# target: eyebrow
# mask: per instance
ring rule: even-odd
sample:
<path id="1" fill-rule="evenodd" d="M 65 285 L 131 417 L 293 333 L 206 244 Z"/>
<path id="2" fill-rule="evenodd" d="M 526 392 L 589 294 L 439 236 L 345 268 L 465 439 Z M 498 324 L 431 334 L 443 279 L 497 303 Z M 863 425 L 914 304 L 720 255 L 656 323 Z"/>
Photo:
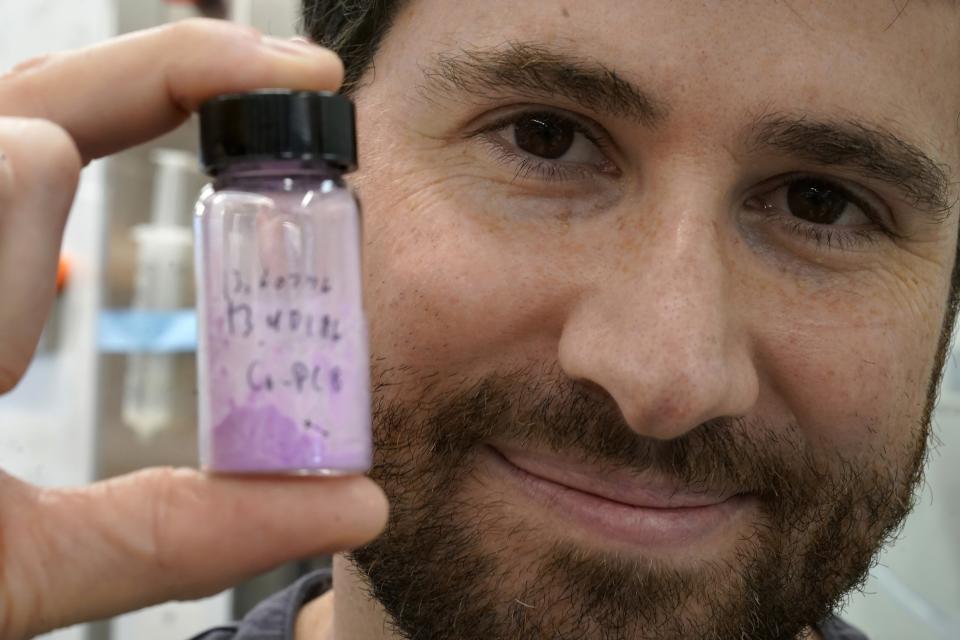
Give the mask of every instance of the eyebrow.
<path id="1" fill-rule="evenodd" d="M 846 167 L 863 176 L 895 187 L 903 193 L 914 207 L 932 212 L 946 214 L 954 204 L 949 200 L 950 183 L 946 166 L 935 161 L 920 149 L 884 128 L 853 120 L 816 120 L 805 115 L 768 114 L 760 118 L 749 127 L 747 137 L 753 150 L 765 147 L 823 166 Z"/>
<path id="2" fill-rule="evenodd" d="M 487 98 L 501 97 L 506 92 L 535 100 L 560 97 L 587 109 L 633 120 L 644 127 L 655 127 L 667 119 L 669 112 L 667 105 L 605 65 L 540 43 L 512 41 L 494 48 L 469 48 L 438 54 L 430 64 L 421 68 L 426 81 L 418 88 L 424 97 L 431 99 L 435 94 Z M 919 148 L 884 128 L 855 120 L 818 120 L 803 114 L 768 113 L 749 125 L 744 133 L 748 148 L 754 151 L 766 148 L 825 167 L 848 168 L 861 176 L 894 186 L 915 208 L 935 214 L 934 221 L 946 219 L 951 208 L 949 168 L 933 159 Z"/>
<path id="3" fill-rule="evenodd" d="M 665 118 L 667 110 L 649 95 L 605 65 L 552 49 L 536 43 L 522 42 L 509 42 L 504 45 L 490 49 L 462 49 L 455 53 L 444 53 L 437 56 L 431 66 L 422 68 L 427 83 L 421 87 L 421 92 L 428 96 L 434 91 L 445 91 L 484 97 L 501 95 L 507 88 L 511 93 L 538 99 L 547 96 L 562 97 L 574 103 L 594 110 L 632 119 L 646 126 L 652 126 Z"/>

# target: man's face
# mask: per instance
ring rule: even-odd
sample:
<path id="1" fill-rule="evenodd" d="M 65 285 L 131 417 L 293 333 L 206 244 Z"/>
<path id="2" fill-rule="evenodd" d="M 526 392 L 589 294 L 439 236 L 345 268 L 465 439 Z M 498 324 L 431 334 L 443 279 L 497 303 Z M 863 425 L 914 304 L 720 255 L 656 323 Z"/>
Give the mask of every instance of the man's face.
<path id="1" fill-rule="evenodd" d="M 365 269 L 376 387 L 377 469 L 395 509 L 387 533 L 353 557 L 400 628 L 413 638 L 792 638 L 823 616 L 861 578 L 875 550 L 907 511 L 925 447 L 930 393 L 945 317 L 957 235 L 950 165 L 956 164 L 960 99 L 960 17 L 948 2 L 912 2 L 901 12 L 886 2 L 558 2 L 415 0 L 400 13 L 357 97 L 364 167 L 357 177 L 366 211 Z"/>

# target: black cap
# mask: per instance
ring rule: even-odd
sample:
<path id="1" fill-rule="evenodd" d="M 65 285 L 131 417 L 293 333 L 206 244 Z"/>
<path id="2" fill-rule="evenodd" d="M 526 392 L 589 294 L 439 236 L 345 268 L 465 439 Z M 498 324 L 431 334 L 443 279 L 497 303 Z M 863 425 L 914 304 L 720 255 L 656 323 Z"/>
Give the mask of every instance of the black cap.
<path id="1" fill-rule="evenodd" d="M 223 95 L 205 102 L 200 108 L 201 162 L 207 174 L 217 174 L 229 163 L 241 160 L 261 161 L 276 160 L 321 160 L 347 171 L 353 171 L 357 166 L 354 109 L 351 101 L 343 96 L 326 92 L 278 90 L 263 90 L 246 93 Z"/>

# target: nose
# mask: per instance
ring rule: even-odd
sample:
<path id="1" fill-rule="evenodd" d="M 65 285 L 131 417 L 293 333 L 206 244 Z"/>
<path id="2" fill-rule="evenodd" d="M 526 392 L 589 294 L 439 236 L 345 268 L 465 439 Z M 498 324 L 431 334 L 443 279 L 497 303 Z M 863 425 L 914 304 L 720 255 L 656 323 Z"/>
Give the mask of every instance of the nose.
<path id="1" fill-rule="evenodd" d="M 737 299 L 736 282 L 728 233 L 703 207 L 690 204 L 685 207 L 653 207 L 665 214 L 641 220 L 634 232 L 620 231 L 613 250 L 606 253 L 602 275 L 578 297 L 563 326 L 559 348 L 559 363 L 569 377 L 600 387 L 613 397 L 630 427 L 641 435 L 666 440 L 679 437 L 710 419 L 745 415 L 756 403 L 759 392 L 758 376 Z M 633 233 L 636 237 L 624 238 L 623 233 Z"/>

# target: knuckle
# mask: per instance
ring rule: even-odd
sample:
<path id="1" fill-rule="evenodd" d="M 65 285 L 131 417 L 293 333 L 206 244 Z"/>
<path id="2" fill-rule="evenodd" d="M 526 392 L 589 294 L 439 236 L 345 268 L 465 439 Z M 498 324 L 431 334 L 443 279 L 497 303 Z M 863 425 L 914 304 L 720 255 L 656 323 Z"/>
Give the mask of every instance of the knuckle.
<path id="1" fill-rule="evenodd" d="M 82 167 L 82 158 L 74 140 L 64 128 L 48 120 L 37 119 L 30 122 L 32 130 L 30 137 L 34 151 L 43 163 L 57 173 L 62 173 L 68 176 L 78 175 Z"/>
<path id="2" fill-rule="evenodd" d="M 10 166 L 15 182 L 41 180 L 58 184 L 76 185 L 82 167 L 82 158 L 74 140 L 64 128 L 51 121 L 37 118 L 1 118 L 0 123 L 0 151 Z"/>
<path id="3" fill-rule="evenodd" d="M 163 573 L 176 567 L 179 552 L 175 543 L 177 536 L 177 515 L 189 510 L 190 506 L 197 501 L 195 483 L 190 481 L 197 475 L 189 470 L 170 467 L 163 467 L 150 470 L 150 493 L 153 497 L 152 507 L 150 511 L 150 547 L 154 565 Z"/>
<path id="4" fill-rule="evenodd" d="M 150 539 L 149 550 L 153 563 L 162 570 L 168 568 L 170 559 L 165 529 L 173 498 L 173 468 L 159 468 L 151 471 L 150 481 L 151 485 L 149 495 L 153 495 L 150 513 Z"/>

